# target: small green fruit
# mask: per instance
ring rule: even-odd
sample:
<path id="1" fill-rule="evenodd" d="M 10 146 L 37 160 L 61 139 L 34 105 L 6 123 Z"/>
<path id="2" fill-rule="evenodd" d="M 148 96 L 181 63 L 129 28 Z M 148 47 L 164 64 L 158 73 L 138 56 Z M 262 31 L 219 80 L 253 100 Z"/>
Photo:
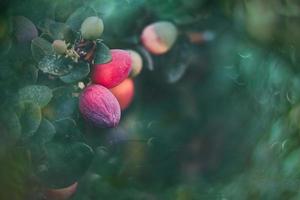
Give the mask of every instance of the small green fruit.
<path id="1" fill-rule="evenodd" d="M 65 42 L 66 41 L 60 40 L 55 40 L 52 44 L 52 45 L 54 49 L 57 54 L 64 54 L 67 50 L 67 46 Z"/>
<path id="2" fill-rule="evenodd" d="M 92 16 L 85 19 L 81 26 L 81 29 L 80 29 L 82 37 L 85 39 L 90 40 L 94 40 L 98 39 L 102 35 L 104 28 L 103 22 L 100 18 L 96 16 Z"/>

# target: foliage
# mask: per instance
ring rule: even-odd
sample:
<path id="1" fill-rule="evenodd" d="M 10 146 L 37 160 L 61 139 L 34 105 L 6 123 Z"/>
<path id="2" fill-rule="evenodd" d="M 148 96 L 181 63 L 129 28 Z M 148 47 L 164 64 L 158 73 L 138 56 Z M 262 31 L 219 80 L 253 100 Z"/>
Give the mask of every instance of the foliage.
<path id="1" fill-rule="evenodd" d="M 224 0 L 220 1 L 192 0 L 149 1 L 131 0 L 102 0 L 82 1 L 69 0 L 63 1 L 34 0 L 22 1 L 8 1 L 0 15 L 0 139 L 0 199 L 43 199 L 44 188 L 63 188 L 78 180 L 80 186 L 72 199 L 84 200 L 95 199 L 286 199 L 299 199 L 299 132 L 300 102 L 299 53 L 300 47 L 299 32 L 299 4 L 295 1 L 246 1 Z M 135 101 L 131 108 L 123 112 L 121 124 L 115 129 L 97 129 L 84 121 L 78 111 L 78 98 L 82 90 L 79 84 L 89 85 L 93 63 L 108 63 L 111 59 L 109 48 L 135 49 L 142 55 L 145 69 L 135 80 L 136 88 Z M 180 35 L 173 48 L 166 54 L 159 56 L 151 55 L 141 44 L 139 38 L 144 26 L 159 20 L 167 20 L 177 25 Z M 79 32 L 82 21 L 89 16 L 100 16 L 104 23 L 104 32 L 100 39 L 92 41 L 83 41 Z M 13 17 L 22 15 L 32 21 L 40 35 L 29 42 L 20 43 L 15 34 Z M 68 46 L 68 53 L 60 55 L 55 52 L 52 45 L 53 40 L 65 40 Z"/>

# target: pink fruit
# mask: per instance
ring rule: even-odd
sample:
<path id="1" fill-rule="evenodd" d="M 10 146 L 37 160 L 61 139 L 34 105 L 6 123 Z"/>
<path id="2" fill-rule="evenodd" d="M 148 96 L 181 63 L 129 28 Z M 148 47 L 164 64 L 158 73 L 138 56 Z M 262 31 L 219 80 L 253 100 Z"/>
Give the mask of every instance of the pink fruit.
<path id="1" fill-rule="evenodd" d="M 113 94 L 106 88 L 100 85 L 92 84 L 84 89 L 84 90 L 80 96 L 79 101 L 79 109 L 81 113 L 86 120 L 99 127 L 108 128 L 117 126 L 120 120 L 121 113 L 120 106 L 117 100 Z"/>
<path id="2" fill-rule="evenodd" d="M 133 80 L 128 78 L 129 79 L 125 79 L 122 83 L 115 87 L 110 89 L 110 90 L 117 99 L 120 105 L 121 109 L 122 110 L 126 109 L 129 106 L 133 99 L 134 93 L 134 84 Z"/>
<path id="3" fill-rule="evenodd" d="M 111 51 L 112 59 L 109 63 L 101 64 L 95 64 L 94 67 L 92 74 L 92 82 L 95 83 L 102 85 L 108 88 L 111 88 L 116 86 L 119 84 L 128 77 L 129 73 L 131 70 L 131 59 L 130 55 L 127 51 L 123 50 L 115 49 Z"/>
<path id="4" fill-rule="evenodd" d="M 66 200 L 70 198 L 76 191 L 78 183 L 76 181 L 75 183 L 68 187 L 59 189 L 51 189 L 47 190 L 46 195 L 46 199 L 49 200 Z"/>
<path id="5" fill-rule="evenodd" d="M 172 47 L 175 42 L 177 38 L 178 32 L 176 27 L 172 23 L 164 21 L 160 21 L 162 22 L 157 22 L 149 25 L 145 27 L 143 31 L 141 36 L 141 40 L 145 48 L 150 52 L 157 55 L 165 53 Z"/>

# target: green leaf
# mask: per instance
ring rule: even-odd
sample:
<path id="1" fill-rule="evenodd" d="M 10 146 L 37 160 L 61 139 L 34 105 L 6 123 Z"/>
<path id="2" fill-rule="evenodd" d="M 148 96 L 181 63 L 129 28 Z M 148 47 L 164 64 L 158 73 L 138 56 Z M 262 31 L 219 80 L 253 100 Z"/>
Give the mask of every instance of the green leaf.
<path id="1" fill-rule="evenodd" d="M 1 109 L 2 111 L 0 117 L 0 128 L 1 132 L 0 137 L 0 149 L 1 149 L 6 146 L 13 144 L 18 140 L 21 135 L 21 127 L 19 119 L 15 112 L 10 111 Z"/>
<path id="2" fill-rule="evenodd" d="M 7 60 L 2 59 L 0 62 L 0 84 L 5 84 L 11 82 L 16 81 L 17 73 L 14 68 L 12 64 Z"/>
<path id="3" fill-rule="evenodd" d="M 87 145 L 83 143 L 75 142 L 77 143 L 70 143 L 52 142 L 45 145 L 47 161 L 39 167 L 37 171 L 37 175 L 43 183 L 47 186 L 51 188 L 63 188 L 69 186 L 75 182 L 86 172 L 90 165 L 93 157 L 93 150 Z"/>
<path id="4" fill-rule="evenodd" d="M 72 87 L 60 87 L 53 90 L 53 97 L 50 103 L 43 109 L 43 113 L 46 118 L 52 121 L 64 119 L 69 118 L 75 113 L 78 108 L 78 98 L 73 96 L 72 94 L 73 90 Z"/>
<path id="5" fill-rule="evenodd" d="M 0 57 L 2 57 L 6 56 L 9 52 L 11 50 L 12 46 L 13 43 L 11 39 L 5 39 L 7 40 L 0 41 Z"/>
<path id="6" fill-rule="evenodd" d="M 64 33 L 68 28 L 66 24 L 58 22 L 56 22 L 52 20 L 47 20 L 46 24 L 46 28 L 49 33 L 49 34 L 54 40 L 57 39 L 63 40 L 64 38 Z"/>
<path id="7" fill-rule="evenodd" d="M 66 23 L 71 29 L 75 31 L 79 31 L 80 28 L 82 23 L 86 18 L 91 16 L 95 16 L 97 15 L 95 10 L 90 7 L 83 7 L 78 9 L 67 19 Z"/>
<path id="8" fill-rule="evenodd" d="M 299 171 L 300 160 L 299 157 L 300 149 L 297 149 L 288 154 L 288 156 L 283 161 L 282 165 L 283 175 L 287 177 L 292 177 L 296 175 L 299 175 L 300 172 Z"/>
<path id="9" fill-rule="evenodd" d="M 76 37 L 76 33 L 68 26 L 65 23 L 57 22 L 53 20 L 47 20 L 45 24 L 45 29 L 49 36 L 54 40 L 60 39 L 61 40 L 65 40 L 68 42 L 74 41 Z"/>
<path id="10" fill-rule="evenodd" d="M 98 43 L 97 44 L 95 54 L 94 63 L 97 64 L 101 64 L 110 62 L 112 58 L 110 50 L 104 43 L 100 42 Z"/>
<path id="11" fill-rule="evenodd" d="M 31 50 L 33 57 L 36 61 L 40 61 L 44 56 L 53 54 L 54 52 L 53 48 L 51 43 L 44 39 L 40 37 L 33 39 L 31 43 Z"/>
<path id="12" fill-rule="evenodd" d="M 43 144 L 51 141 L 54 136 L 56 132 L 55 126 L 49 121 L 47 119 L 43 118 L 39 127 L 35 134 L 34 133 L 33 141 L 38 143 L 39 144 Z"/>
<path id="13" fill-rule="evenodd" d="M 69 74 L 60 77 L 61 80 L 66 83 L 73 83 L 81 80 L 87 76 L 89 74 L 90 70 L 89 64 L 86 62 L 78 62 L 80 63 L 76 63 L 72 70 Z"/>
<path id="14" fill-rule="evenodd" d="M 21 79 L 22 77 L 23 83 L 24 84 L 32 84 L 36 83 L 36 82 L 38 78 L 38 71 L 39 71 L 38 69 L 35 65 L 30 63 L 31 64 L 28 64 L 23 67 L 22 74 Z"/>
<path id="15" fill-rule="evenodd" d="M 72 67 L 67 61 L 67 60 L 61 57 L 60 58 L 55 55 L 47 55 L 39 62 L 38 67 L 39 69 L 45 73 L 48 73 L 54 75 L 60 76 L 68 74 L 71 71 Z"/>
<path id="16" fill-rule="evenodd" d="M 37 104 L 41 107 L 43 107 L 47 105 L 50 101 L 53 95 L 52 94 L 52 90 L 46 86 L 38 85 L 29 85 L 31 86 L 27 86 L 19 90 L 19 101 L 22 102 L 32 102 Z"/>
<path id="17" fill-rule="evenodd" d="M 68 118 L 62 120 L 54 121 L 53 125 L 55 126 L 56 132 L 57 133 L 55 137 L 55 138 L 60 140 L 75 141 L 82 139 L 82 135 L 77 126 L 75 121 L 72 119 Z"/>
<path id="18" fill-rule="evenodd" d="M 22 110 L 19 118 L 22 128 L 22 137 L 26 139 L 34 135 L 34 134 L 37 130 L 38 129 L 42 119 L 41 110 L 39 106 L 33 103 L 25 103 L 23 104 L 22 105 Z"/>

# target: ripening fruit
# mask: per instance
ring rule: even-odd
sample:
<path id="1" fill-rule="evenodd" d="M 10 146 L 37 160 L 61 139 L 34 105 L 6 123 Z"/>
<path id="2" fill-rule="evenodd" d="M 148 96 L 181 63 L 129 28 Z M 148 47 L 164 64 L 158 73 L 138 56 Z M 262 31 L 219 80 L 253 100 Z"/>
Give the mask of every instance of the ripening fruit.
<path id="1" fill-rule="evenodd" d="M 18 42 L 24 43 L 27 42 L 32 42 L 30 41 L 38 36 L 38 32 L 35 25 L 27 18 L 23 16 L 17 16 L 15 17 L 14 18 L 14 24 L 13 28 L 14 30 L 14 34 Z"/>
<path id="2" fill-rule="evenodd" d="M 113 88 L 110 89 L 110 90 L 117 99 L 120 105 L 121 109 L 122 110 L 126 109 L 129 106 L 133 99 L 134 95 L 134 83 L 132 79 L 128 78 L 121 83 L 117 86 Z"/>
<path id="3" fill-rule="evenodd" d="M 76 181 L 75 183 L 68 187 L 59 189 L 49 189 L 46 193 L 46 199 L 49 200 L 66 200 L 70 198 L 76 191 L 78 183 Z"/>
<path id="4" fill-rule="evenodd" d="M 130 74 L 131 77 L 136 77 L 141 71 L 143 66 L 143 62 L 142 58 L 139 53 L 133 50 L 128 50 L 128 51 L 130 54 L 132 62 L 132 68 Z"/>
<path id="5" fill-rule="evenodd" d="M 91 17 L 86 18 L 81 25 L 81 29 L 80 29 L 82 37 L 85 39 L 90 40 L 94 40 L 99 39 L 103 32 L 104 28 L 103 22 L 99 17 L 95 16 L 91 16 Z"/>
<path id="6" fill-rule="evenodd" d="M 149 25 L 145 27 L 143 31 L 141 36 L 141 40 L 145 48 L 150 52 L 157 55 L 165 53 L 172 47 L 176 40 L 178 35 L 178 31 L 176 27 L 176 26 L 169 22 L 163 21 L 159 22 L 157 22 Z"/>
<path id="7" fill-rule="evenodd" d="M 116 49 L 112 50 L 111 51 L 112 59 L 110 62 L 103 64 L 95 64 L 94 67 L 92 74 L 92 82 L 98 84 L 102 85 L 108 88 L 111 88 L 116 86 L 119 84 L 128 77 L 129 73 L 131 70 L 131 63 L 132 63 L 130 55 L 128 51 Z"/>
<path id="8" fill-rule="evenodd" d="M 120 106 L 117 100 L 113 94 L 106 88 L 100 85 L 92 84 L 85 88 L 81 94 L 79 100 L 79 109 L 84 118 L 91 123 L 96 126 L 105 128 L 114 127 L 118 125 L 120 119 L 121 113 Z"/>
<path id="9" fill-rule="evenodd" d="M 57 54 L 62 54 L 66 53 L 67 49 L 67 45 L 66 45 L 65 41 L 61 40 L 54 40 L 52 44 L 53 48 Z"/>

